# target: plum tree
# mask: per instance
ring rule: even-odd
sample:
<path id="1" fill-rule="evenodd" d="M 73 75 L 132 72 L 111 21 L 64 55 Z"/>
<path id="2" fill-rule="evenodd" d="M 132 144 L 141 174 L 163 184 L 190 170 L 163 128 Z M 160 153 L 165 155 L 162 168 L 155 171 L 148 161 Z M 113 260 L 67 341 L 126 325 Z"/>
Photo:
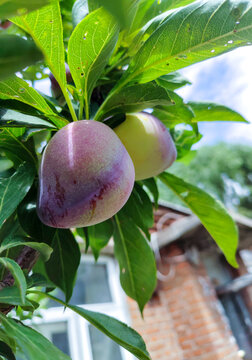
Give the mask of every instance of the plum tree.
<path id="1" fill-rule="evenodd" d="M 141 180 L 155 176 L 159 174 L 170 166 L 175 161 L 177 153 L 174 143 L 167 129 L 161 121 L 152 115 L 145 112 L 126 114 L 126 120 L 114 129 L 114 130 L 119 137 L 126 148 L 133 161 L 135 169 L 135 176 L 136 180 Z"/>
<path id="2" fill-rule="evenodd" d="M 130 157 L 117 135 L 105 124 L 89 120 L 84 120 L 69 124 L 56 133 L 44 152 L 40 169 L 40 189 L 38 199 L 38 214 L 42 222 L 51 227 L 65 228 L 89 226 L 103 221 L 111 217 L 120 210 L 127 200 L 132 190 L 134 183 L 134 167 Z"/>

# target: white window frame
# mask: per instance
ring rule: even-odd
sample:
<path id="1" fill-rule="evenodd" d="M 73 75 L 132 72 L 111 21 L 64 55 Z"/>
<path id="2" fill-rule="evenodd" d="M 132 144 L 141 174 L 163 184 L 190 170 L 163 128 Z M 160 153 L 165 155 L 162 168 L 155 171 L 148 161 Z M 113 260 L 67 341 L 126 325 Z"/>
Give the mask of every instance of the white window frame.
<path id="1" fill-rule="evenodd" d="M 89 331 L 89 323 L 79 315 L 68 309 L 64 311 L 63 307 L 51 307 L 48 309 L 39 310 L 43 318 L 33 318 L 33 323 L 35 326 L 50 324 L 55 324 L 66 321 L 69 341 L 69 347 L 72 360 L 93 360 L 91 342 Z M 119 280 L 119 268 L 116 262 L 112 257 L 104 256 L 100 256 L 97 264 L 105 264 L 107 267 L 108 281 L 112 299 L 112 302 L 108 303 L 89 304 L 77 305 L 88 310 L 99 312 L 115 318 L 130 325 L 130 317 L 127 306 L 126 297 L 121 287 Z M 126 350 L 120 347 L 122 360 L 134 360 L 135 358 Z M 82 255 L 81 262 L 86 263 L 88 262 L 94 264 L 94 258 L 90 255 Z M 49 334 L 45 332 L 44 335 L 50 338 Z"/>

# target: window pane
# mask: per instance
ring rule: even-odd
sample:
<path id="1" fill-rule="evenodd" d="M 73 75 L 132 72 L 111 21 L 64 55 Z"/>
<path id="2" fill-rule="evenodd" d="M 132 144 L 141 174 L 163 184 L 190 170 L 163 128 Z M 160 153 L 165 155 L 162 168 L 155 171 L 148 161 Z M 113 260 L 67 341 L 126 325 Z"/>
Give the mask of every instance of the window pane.
<path id="1" fill-rule="evenodd" d="M 52 343 L 64 353 L 68 355 L 70 355 L 70 352 L 68 338 L 67 332 L 60 332 L 56 333 L 53 333 L 52 336 Z"/>
<path id="2" fill-rule="evenodd" d="M 98 264 L 84 263 L 80 265 L 78 272 L 77 278 L 72 297 L 70 303 L 75 305 L 86 304 L 105 303 L 112 302 L 112 299 L 109 286 L 107 268 L 106 264 Z M 48 302 L 48 307 L 57 307 L 61 305 L 53 301 Z M 65 298 L 62 292 L 58 291 L 55 295 L 64 301 Z"/>
<path id="3" fill-rule="evenodd" d="M 122 358 L 119 346 L 113 341 L 101 332 L 94 327 L 93 326 L 89 326 L 90 340 L 92 349 L 93 359 L 94 360 L 122 360 Z"/>

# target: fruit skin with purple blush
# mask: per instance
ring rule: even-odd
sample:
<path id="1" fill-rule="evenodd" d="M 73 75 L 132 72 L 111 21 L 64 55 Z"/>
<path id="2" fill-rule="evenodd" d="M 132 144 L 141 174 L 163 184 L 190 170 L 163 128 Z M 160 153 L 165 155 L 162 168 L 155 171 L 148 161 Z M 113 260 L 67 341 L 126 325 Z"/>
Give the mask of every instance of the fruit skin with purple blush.
<path id="1" fill-rule="evenodd" d="M 155 176 L 156 176 L 172 165 L 176 159 L 177 153 L 175 145 L 169 132 L 163 123 L 159 119 L 148 113 L 144 112 L 132 113 L 126 115 L 126 120 L 116 127 L 114 130 L 126 148 L 134 163 L 136 180 L 141 180 Z"/>
<path id="2" fill-rule="evenodd" d="M 37 205 L 38 216 L 44 224 L 57 228 L 83 227 L 99 223 L 111 217 L 121 209 L 128 199 L 133 188 L 135 176 L 134 168 L 131 158 L 117 135 L 105 124 L 91 120 L 82 120 L 69 124 L 57 132 L 46 147 L 42 157 L 39 176 L 39 191 Z"/>

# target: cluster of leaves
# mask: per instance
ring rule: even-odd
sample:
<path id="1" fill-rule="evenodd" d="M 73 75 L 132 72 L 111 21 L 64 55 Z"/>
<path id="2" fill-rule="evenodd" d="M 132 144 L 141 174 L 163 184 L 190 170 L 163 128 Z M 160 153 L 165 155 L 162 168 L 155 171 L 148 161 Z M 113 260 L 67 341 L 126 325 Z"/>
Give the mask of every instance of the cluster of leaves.
<path id="1" fill-rule="evenodd" d="M 50 228 L 41 223 L 36 214 L 37 174 L 42 151 L 55 132 L 70 122 L 85 118 L 105 122 L 112 127 L 123 119 L 124 113 L 152 108 L 155 115 L 170 129 L 178 150 L 178 160 L 188 156 L 194 143 L 200 140 L 197 123 L 201 121 L 245 121 L 239 114 L 221 105 L 195 102 L 186 104 L 173 90 L 190 83 L 177 72 L 181 68 L 248 44 L 252 41 L 252 4 L 250 0 L 217 0 L 213 2 L 186 0 L 80 0 L 75 1 L 43 0 L 0 0 L 0 18 L 12 17 L 13 34 L 3 32 L 0 36 L 0 239 L 2 284 L 11 276 L 12 282 L 0 290 L 1 315 L 0 342 L 0 354 L 4 357 L 13 360 L 18 348 L 29 359 L 69 359 L 39 333 L 17 321 L 5 316 L 4 312 L 13 306 L 32 312 L 40 305 L 30 297 L 34 293 L 53 298 L 49 291 L 56 286 L 65 292 L 65 303 L 58 299 L 53 299 L 76 312 L 140 359 L 150 359 L 143 340 L 136 332 L 117 320 L 69 304 L 80 260 L 80 248 L 71 230 L 59 230 Z M 153 224 L 153 200 L 157 206 L 158 194 L 155 178 L 136 183 L 128 202 L 114 218 L 97 225 L 76 231 L 86 240 L 86 249 L 90 246 L 97 260 L 101 251 L 113 235 L 115 255 L 119 263 L 121 284 L 126 294 L 136 300 L 142 313 L 156 286 L 155 259 L 149 243 L 150 237 L 148 230 Z M 158 177 L 169 188 L 197 215 L 232 265 L 236 266 L 235 254 L 238 238 L 236 226 L 224 207 L 212 197 L 198 188 L 169 173 L 163 173 Z M 36 80 L 36 70 L 48 67 L 58 82 L 67 105 L 58 104 L 57 100 L 36 91 L 25 79 Z M 41 254 L 31 276 L 29 267 L 24 268 L 19 260 L 27 247 Z M 74 83 L 68 85 L 64 68 L 67 60 Z M 22 77 L 13 74 L 29 65 Z M 185 124 L 186 128 L 178 129 L 177 124 Z M 71 25 L 69 18 L 71 7 L 73 12 Z M 47 289 L 39 293 L 37 287 Z M 40 60 L 37 65 L 31 65 Z"/>
<path id="2" fill-rule="evenodd" d="M 222 143 L 212 146 L 206 146 L 201 148 L 196 152 L 194 157 L 189 164 L 184 164 L 184 159 L 175 163 L 170 171 L 176 175 L 182 175 L 185 180 L 199 186 L 205 190 L 210 192 L 225 204 L 228 208 L 245 215 L 251 217 L 252 199 L 252 148 L 247 145 L 229 144 Z M 160 198 L 172 202 L 176 201 L 175 197 L 171 194 L 163 184 L 159 182 Z"/>

